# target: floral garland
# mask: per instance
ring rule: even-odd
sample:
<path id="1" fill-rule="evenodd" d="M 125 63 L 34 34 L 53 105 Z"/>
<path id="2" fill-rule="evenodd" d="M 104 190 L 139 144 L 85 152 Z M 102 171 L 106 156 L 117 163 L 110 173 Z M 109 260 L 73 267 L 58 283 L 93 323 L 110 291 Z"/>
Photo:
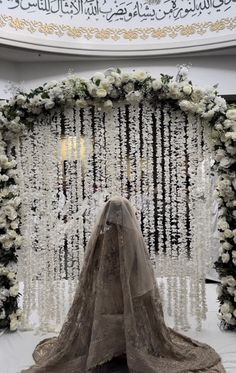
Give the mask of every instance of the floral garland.
<path id="1" fill-rule="evenodd" d="M 218 202 L 219 210 L 218 229 L 220 233 L 220 240 L 221 246 L 218 260 L 215 263 L 215 267 L 220 277 L 220 283 L 217 290 L 220 303 L 220 307 L 218 316 L 222 323 L 223 327 L 230 329 L 236 329 L 236 109 L 232 106 L 226 113 L 224 122 L 215 123 L 212 135 L 215 152 L 215 166 L 218 172 L 218 181 L 215 194 Z"/>
<path id="2" fill-rule="evenodd" d="M 45 115 L 55 108 L 74 107 L 85 108 L 93 105 L 97 110 L 106 112 L 123 103 L 137 105 L 144 100 L 149 102 L 154 106 L 156 102 L 169 101 L 176 103 L 184 112 L 196 115 L 212 127 L 212 136 L 215 152 L 215 157 L 219 178 L 217 190 L 220 209 L 219 229 L 221 233 L 222 250 L 216 266 L 221 276 L 221 286 L 219 287 L 220 317 L 227 325 L 236 326 L 236 231 L 235 227 L 236 213 L 236 171 L 235 166 L 236 142 L 236 110 L 228 110 L 225 100 L 217 94 L 216 87 L 204 89 L 192 84 L 188 77 L 188 69 L 182 65 L 176 77 L 162 74 L 157 80 L 149 74 L 142 71 L 124 72 L 118 69 L 110 69 L 103 73 L 97 73 L 89 80 L 82 79 L 75 75 L 71 75 L 66 80 L 49 82 L 29 93 L 20 92 L 0 108 L 0 128 L 1 132 L 0 147 L 1 186 L 0 199 L 0 327 L 8 327 L 12 330 L 16 329 L 20 313 L 17 305 L 18 289 L 15 264 L 17 260 L 16 249 L 20 247 L 22 237 L 20 236 L 18 215 L 19 211 L 20 201 L 17 185 L 17 176 L 16 163 L 13 155 L 7 153 L 7 141 L 17 134 L 22 134 L 37 118 L 41 114 Z"/>

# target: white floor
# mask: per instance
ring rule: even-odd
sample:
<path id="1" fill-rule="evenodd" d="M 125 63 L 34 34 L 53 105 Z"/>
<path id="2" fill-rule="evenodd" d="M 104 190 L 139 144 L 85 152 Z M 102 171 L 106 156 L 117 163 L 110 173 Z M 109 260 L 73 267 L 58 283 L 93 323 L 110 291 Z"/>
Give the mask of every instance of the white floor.
<path id="1" fill-rule="evenodd" d="M 198 332 L 193 329 L 184 334 L 198 340 L 209 344 L 214 347 L 221 357 L 227 373 L 236 373 L 236 332 L 229 332 L 221 331 L 218 326 L 219 322 L 216 315 L 217 311 L 217 307 L 215 285 L 211 284 L 207 284 L 207 289 L 208 311 L 207 320 L 204 322 L 202 331 Z M 33 331 L 25 332 L 18 331 L 14 333 L 5 333 L 0 336 L 0 373 L 18 373 L 32 364 L 33 362 L 31 355 L 36 344 L 42 339 L 51 335 L 34 335 Z M 167 319 L 167 322 L 170 326 L 172 321 Z"/>

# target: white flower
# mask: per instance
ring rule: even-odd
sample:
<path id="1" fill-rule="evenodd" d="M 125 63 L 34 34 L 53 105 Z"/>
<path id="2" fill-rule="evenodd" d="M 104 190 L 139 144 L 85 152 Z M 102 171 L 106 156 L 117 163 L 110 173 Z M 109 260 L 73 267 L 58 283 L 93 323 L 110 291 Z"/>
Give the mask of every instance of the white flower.
<path id="1" fill-rule="evenodd" d="M 228 253 L 225 253 L 221 255 L 222 261 L 224 263 L 228 263 L 230 259 L 230 257 Z"/>
<path id="2" fill-rule="evenodd" d="M 107 95 L 107 91 L 103 88 L 98 88 L 96 92 L 96 96 L 102 98 L 106 96 Z"/>
<path id="3" fill-rule="evenodd" d="M 236 286 L 236 281 L 232 275 L 228 276 L 227 277 L 227 284 L 232 287 Z"/>
<path id="4" fill-rule="evenodd" d="M 47 110 L 52 109 L 55 105 L 54 101 L 50 100 L 51 99 L 46 99 L 44 102 L 45 109 Z"/>
<path id="5" fill-rule="evenodd" d="M 161 79 L 156 79 L 152 81 L 152 87 L 154 91 L 160 90 L 162 87 L 162 83 Z"/>
<path id="6" fill-rule="evenodd" d="M 134 84 L 131 82 L 127 83 L 126 85 L 124 85 L 123 89 L 124 87 L 125 92 L 130 93 L 128 92 L 133 92 L 134 90 Z"/>
<path id="7" fill-rule="evenodd" d="M 126 96 L 127 101 L 132 104 L 134 105 L 139 103 L 142 99 L 143 97 L 141 92 L 139 91 L 135 91 L 128 93 Z"/>
<path id="8" fill-rule="evenodd" d="M 226 139 L 229 139 L 236 140 L 236 132 L 227 132 L 225 135 Z"/>
<path id="9" fill-rule="evenodd" d="M 183 100 L 179 102 L 179 104 L 180 108 L 184 111 L 190 111 L 192 107 L 192 105 L 189 101 L 185 100 Z"/>
<path id="10" fill-rule="evenodd" d="M 15 280 L 16 276 L 16 273 L 11 271 L 7 273 L 7 276 L 9 280 Z"/>
<path id="11" fill-rule="evenodd" d="M 15 297 L 17 296 L 19 292 L 19 288 L 18 284 L 13 285 L 15 286 L 10 287 L 9 292 L 10 296 Z"/>
<path id="12" fill-rule="evenodd" d="M 227 238 L 232 238 L 234 236 L 232 231 L 230 229 L 226 229 L 224 232 L 224 236 Z"/>
<path id="13" fill-rule="evenodd" d="M 231 109 L 226 112 L 226 117 L 231 120 L 236 120 L 236 109 Z"/>
<path id="14" fill-rule="evenodd" d="M 105 110 L 109 110 L 112 109 L 113 105 L 113 104 L 111 100 L 107 100 L 103 103 L 103 107 Z"/>
<path id="15" fill-rule="evenodd" d="M 83 108 L 87 107 L 87 103 L 86 100 L 82 99 L 78 99 L 75 101 L 75 105 L 78 107 Z"/>
<path id="16" fill-rule="evenodd" d="M 20 247 L 22 244 L 23 240 L 23 236 L 18 235 L 15 240 L 14 243 L 15 247 Z"/>
<path id="17" fill-rule="evenodd" d="M 223 318 L 227 323 L 231 323 L 230 322 L 232 318 L 232 314 L 230 313 L 223 313 Z"/>
<path id="18" fill-rule="evenodd" d="M 51 81 L 47 83 L 44 85 L 44 89 L 47 90 L 53 87 L 58 85 L 58 81 L 54 80 L 52 81 Z"/>
<path id="19" fill-rule="evenodd" d="M 146 72 L 140 71 L 136 71 L 132 73 L 133 78 L 139 81 L 144 81 L 148 76 Z"/>
<path id="20" fill-rule="evenodd" d="M 17 317 L 13 317 L 15 318 L 11 318 L 10 325 L 10 329 L 11 331 L 15 331 L 16 330 L 18 326 L 18 322 Z"/>
<path id="21" fill-rule="evenodd" d="M 1 288 L 0 291 L 0 299 L 4 301 L 5 299 L 6 301 L 6 299 L 9 295 L 9 290 L 5 288 Z"/>
<path id="22" fill-rule="evenodd" d="M 95 81 L 100 80 L 104 80 L 105 78 L 105 77 L 104 73 L 98 72 L 96 73 L 95 74 L 92 79 Z"/>
<path id="23" fill-rule="evenodd" d="M 130 74 L 128 73 L 121 73 L 120 78 L 121 78 L 121 82 L 123 83 L 127 83 L 131 78 Z"/>
<path id="24" fill-rule="evenodd" d="M 10 227 L 13 229 L 17 229 L 19 226 L 19 220 L 15 219 L 17 220 L 15 220 L 10 223 Z"/>
<path id="25" fill-rule="evenodd" d="M 180 94 L 180 87 L 178 83 L 174 82 L 170 82 L 168 86 L 169 92 L 170 97 L 174 98 L 176 98 L 174 99 L 179 98 Z"/>
<path id="26" fill-rule="evenodd" d="M 218 124 L 214 124 L 216 125 L 214 126 L 216 130 L 220 131 L 223 130 L 223 125 L 220 123 L 216 123 Z"/>
<path id="27" fill-rule="evenodd" d="M 233 247 L 232 246 L 230 243 L 226 242 L 225 241 L 222 245 L 223 249 L 225 250 L 229 250 Z"/>
<path id="28" fill-rule="evenodd" d="M 192 92 L 192 86 L 189 84 L 187 84 L 183 86 L 183 91 L 186 95 L 190 95 Z"/>
<path id="29" fill-rule="evenodd" d="M 222 218 L 223 219 L 219 219 L 217 226 L 218 226 L 218 229 L 225 230 L 229 228 L 230 227 L 226 220 Z"/>
<path id="30" fill-rule="evenodd" d="M 225 158 L 227 157 L 223 158 L 222 158 L 220 162 L 220 167 L 226 167 L 226 168 L 230 167 L 233 162 L 234 161 L 230 158 Z"/>
<path id="31" fill-rule="evenodd" d="M 17 213 L 15 209 L 11 206 L 3 206 L 3 211 L 10 220 L 15 220 L 17 217 Z"/>
<path id="32" fill-rule="evenodd" d="M 233 296 L 234 294 L 235 289 L 232 287 L 227 287 L 227 292 L 231 295 Z"/>
<path id="33" fill-rule="evenodd" d="M 228 313 L 233 312 L 234 308 L 231 302 L 229 301 L 225 301 L 220 307 L 220 311 L 224 314 Z"/>
<path id="34" fill-rule="evenodd" d="M 233 312 L 233 314 L 236 318 L 236 308 Z"/>
<path id="35" fill-rule="evenodd" d="M 26 96 L 25 96 L 21 94 L 19 94 L 18 96 L 17 94 L 16 101 L 18 105 L 21 105 L 25 103 L 27 99 Z"/>

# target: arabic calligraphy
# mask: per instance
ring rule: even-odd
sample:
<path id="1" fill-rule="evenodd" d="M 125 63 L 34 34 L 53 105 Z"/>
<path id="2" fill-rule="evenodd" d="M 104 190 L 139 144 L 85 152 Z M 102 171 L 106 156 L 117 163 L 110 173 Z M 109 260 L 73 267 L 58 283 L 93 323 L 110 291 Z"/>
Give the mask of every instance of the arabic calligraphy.
<path id="1" fill-rule="evenodd" d="M 202 15 L 217 14 L 221 13 L 224 17 L 231 12 L 233 7 L 236 11 L 236 0 L 163 0 L 158 4 L 147 3 L 143 0 L 134 1 L 130 0 L 115 0 L 111 2 L 110 0 L 21 0 L 0 0 L 0 11 L 3 6 L 8 10 L 13 10 L 17 9 L 29 13 L 41 12 L 48 16 L 52 14 L 55 14 L 61 17 L 69 16 L 71 18 L 82 16 L 86 20 L 90 20 L 98 22 L 101 21 L 109 23 L 120 22 L 130 22 L 137 19 L 140 22 L 150 21 L 155 23 L 165 20 L 174 20 L 191 19 L 199 17 Z"/>

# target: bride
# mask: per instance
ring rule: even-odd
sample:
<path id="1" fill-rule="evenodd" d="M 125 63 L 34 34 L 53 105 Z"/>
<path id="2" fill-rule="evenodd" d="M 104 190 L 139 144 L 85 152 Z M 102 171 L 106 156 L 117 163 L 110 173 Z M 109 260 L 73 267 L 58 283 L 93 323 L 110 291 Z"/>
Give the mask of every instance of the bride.
<path id="1" fill-rule="evenodd" d="M 33 354 L 36 364 L 23 372 L 32 373 L 63 373 L 112 372 L 107 368 L 110 362 L 118 357 L 125 357 L 127 372 L 142 373 L 181 373 L 198 372 L 221 373 L 225 372 L 218 355 L 213 348 L 184 336 L 167 327 L 164 320 L 160 296 L 147 250 L 133 210 L 128 200 L 120 197 L 116 197 L 109 200 L 106 204 L 90 238 L 87 248 L 85 262 L 79 280 L 79 284 L 73 302 L 59 336 L 44 340 L 37 345 Z"/>

